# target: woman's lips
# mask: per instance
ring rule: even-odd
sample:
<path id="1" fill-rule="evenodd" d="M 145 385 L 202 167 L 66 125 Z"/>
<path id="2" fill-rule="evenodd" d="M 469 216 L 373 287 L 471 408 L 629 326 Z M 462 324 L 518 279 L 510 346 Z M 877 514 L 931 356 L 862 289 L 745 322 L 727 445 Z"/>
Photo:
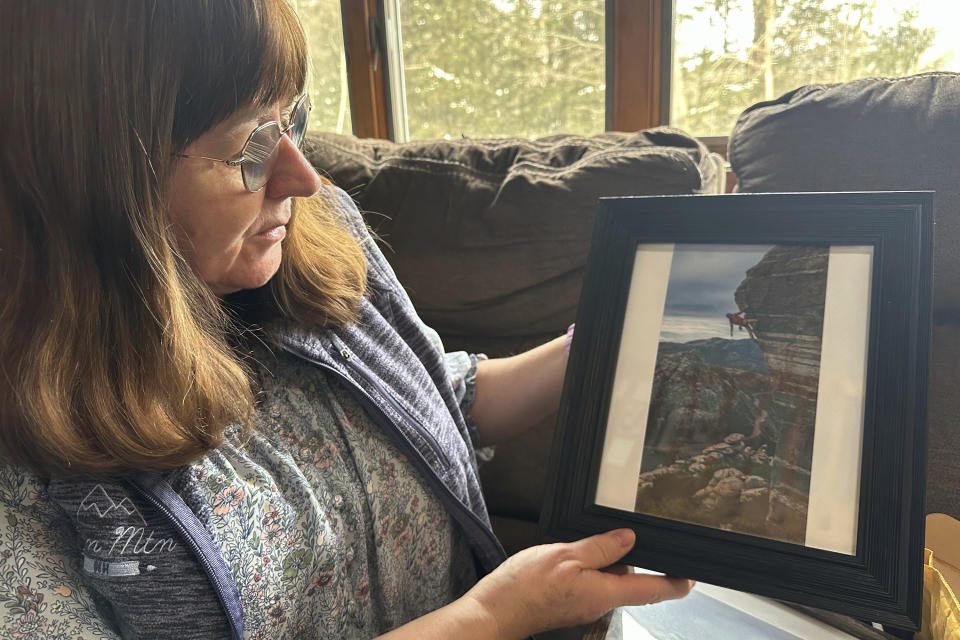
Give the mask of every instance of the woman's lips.
<path id="1" fill-rule="evenodd" d="M 280 224 L 266 229 L 255 235 L 254 237 L 274 242 L 282 240 L 286 235 L 286 224 Z"/>

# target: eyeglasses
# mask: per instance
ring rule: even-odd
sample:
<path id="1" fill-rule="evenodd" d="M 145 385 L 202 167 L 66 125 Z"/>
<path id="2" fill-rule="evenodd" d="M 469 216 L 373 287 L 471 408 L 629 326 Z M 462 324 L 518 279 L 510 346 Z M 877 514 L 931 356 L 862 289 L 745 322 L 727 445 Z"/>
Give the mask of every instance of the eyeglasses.
<path id="1" fill-rule="evenodd" d="M 288 126 L 283 129 L 278 121 L 271 121 L 260 125 L 250 134 L 241 150 L 239 158 L 233 159 L 224 159 L 202 156 L 179 154 L 180 157 L 203 159 L 224 163 L 228 166 L 240 166 L 244 185 L 249 192 L 256 192 L 263 188 L 271 175 L 277 160 L 279 144 L 283 136 L 288 133 L 295 147 L 300 148 L 306 131 L 309 114 L 312 108 L 309 94 L 303 93 L 295 99 Z"/>

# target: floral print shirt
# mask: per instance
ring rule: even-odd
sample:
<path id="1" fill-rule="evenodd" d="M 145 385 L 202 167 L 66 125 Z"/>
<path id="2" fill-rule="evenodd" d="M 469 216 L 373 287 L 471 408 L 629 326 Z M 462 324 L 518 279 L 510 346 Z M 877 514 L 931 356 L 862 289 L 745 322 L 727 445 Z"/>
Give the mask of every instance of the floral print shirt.
<path id="1" fill-rule="evenodd" d="M 232 432 L 224 445 L 193 464 L 169 474 L 174 488 L 192 486 L 194 491 L 180 493 L 206 526 L 232 568 L 241 596 L 247 638 L 372 638 L 459 598 L 478 577 L 467 540 L 414 468 L 359 407 L 346 388 L 319 369 L 287 353 L 260 348 L 254 353 L 261 385 L 256 428 L 245 442 Z M 113 638 L 120 635 L 107 605 L 84 584 L 82 567 L 66 550 L 72 547 L 70 525 L 47 496 L 44 482 L 10 466 L 0 466 L 0 542 L 0 636 L 15 638 Z"/>

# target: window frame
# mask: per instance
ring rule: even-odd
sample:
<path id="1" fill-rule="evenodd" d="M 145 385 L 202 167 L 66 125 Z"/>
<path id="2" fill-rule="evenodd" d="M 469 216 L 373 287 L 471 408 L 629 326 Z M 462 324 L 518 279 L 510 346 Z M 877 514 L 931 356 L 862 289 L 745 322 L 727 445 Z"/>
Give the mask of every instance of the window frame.
<path id="1" fill-rule="evenodd" d="M 669 119 L 670 79 L 672 59 L 672 28 L 673 0 L 606 0 L 607 102 L 607 131 L 632 131 L 667 124 Z"/>
<path id="2" fill-rule="evenodd" d="M 387 73 L 382 0 L 340 0 L 351 115 L 354 135 L 365 138 L 394 139 L 390 119 L 389 78 Z"/>
<path id="3" fill-rule="evenodd" d="M 669 117 L 669 89 L 672 51 L 671 47 L 673 0 L 605 0 L 606 48 L 606 129 L 614 131 L 633 131 L 666 124 Z M 354 135 L 395 140 L 392 112 L 387 43 L 385 3 L 393 0 L 341 0 L 341 9 Z"/>

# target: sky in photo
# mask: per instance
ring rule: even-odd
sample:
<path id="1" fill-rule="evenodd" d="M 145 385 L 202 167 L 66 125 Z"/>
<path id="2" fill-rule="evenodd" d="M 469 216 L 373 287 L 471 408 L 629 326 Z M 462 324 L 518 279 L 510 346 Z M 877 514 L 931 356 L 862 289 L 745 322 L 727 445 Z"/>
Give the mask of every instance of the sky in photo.
<path id="1" fill-rule="evenodd" d="M 725 314 L 739 312 L 733 294 L 744 278 L 747 270 L 756 264 L 771 247 L 770 245 L 710 245 L 676 244 L 673 255 L 661 331 L 661 340 L 679 342 L 718 337 L 730 339 L 729 323 Z M 735 329 L 733 339 L 749 339 L 749 333 Z"/>

